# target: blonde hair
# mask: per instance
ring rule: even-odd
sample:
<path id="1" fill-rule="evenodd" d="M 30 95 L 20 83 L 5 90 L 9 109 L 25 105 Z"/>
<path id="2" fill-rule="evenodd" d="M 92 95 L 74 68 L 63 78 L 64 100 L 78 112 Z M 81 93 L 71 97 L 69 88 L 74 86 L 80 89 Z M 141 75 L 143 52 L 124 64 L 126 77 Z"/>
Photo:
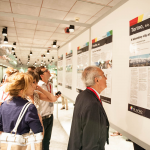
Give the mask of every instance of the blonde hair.
<path id="1" fill-rule="evenodd" d="M 15 73 L 20 71 L 18 71 L 18 70 L 11 67 L 10 67 L 6 69 L 6 74 L 10 76 Z"/>
<path id="2" fill-rule="evenodd" d="M 12 75 L 11 75 L 8 80 L 9 80 L 9 81 L 5 89 L 5 92 L 8 92 L 10 96 L 14 96 L 12 97 L 18 96 L 20 91 L 23 90 L 22 96 L 20 97 L 25 98 L 26 98 L 26 91 L 30 83 L 33 83 L 33 77 L 31 75 L 24 73 L 16 73 Z"/>

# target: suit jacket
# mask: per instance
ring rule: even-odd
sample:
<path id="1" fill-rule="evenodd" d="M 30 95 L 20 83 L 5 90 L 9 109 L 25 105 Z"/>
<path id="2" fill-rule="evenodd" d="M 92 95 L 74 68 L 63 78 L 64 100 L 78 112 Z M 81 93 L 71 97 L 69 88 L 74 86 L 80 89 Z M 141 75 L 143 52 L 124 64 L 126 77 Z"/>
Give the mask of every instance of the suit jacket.
<path id="1" fill-rule="evenodd" d="M 86 89 L 78 95 L 76 100 L 73 117 L 70 135 L 68 146 L 68 150 L 104 150 L 105 148 L 105 142 L 107 141 L 108 144 L 109 132 L 109 122 L 106 114 L 104 109 L 96 95 L 91 91 L 88 89 Z"/>

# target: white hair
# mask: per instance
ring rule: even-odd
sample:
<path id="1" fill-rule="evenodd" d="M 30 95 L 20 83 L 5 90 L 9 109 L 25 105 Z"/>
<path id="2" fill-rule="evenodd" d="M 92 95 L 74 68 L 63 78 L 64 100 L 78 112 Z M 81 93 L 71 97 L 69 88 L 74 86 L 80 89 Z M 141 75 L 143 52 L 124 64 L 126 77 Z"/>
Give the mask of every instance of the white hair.
<path id="1" fill-rule="evenodd" d="M 100 76 L 100 72 L 99 72 L 101 69 L 95 66 L 90 66 L 86 68 L 85 68 L 82 74 L 82 79 L 86 87 L 89 87 L 94 85 L 95 84 L 95 80 L 96 76 L 98 78 L 102 77 Z"/>

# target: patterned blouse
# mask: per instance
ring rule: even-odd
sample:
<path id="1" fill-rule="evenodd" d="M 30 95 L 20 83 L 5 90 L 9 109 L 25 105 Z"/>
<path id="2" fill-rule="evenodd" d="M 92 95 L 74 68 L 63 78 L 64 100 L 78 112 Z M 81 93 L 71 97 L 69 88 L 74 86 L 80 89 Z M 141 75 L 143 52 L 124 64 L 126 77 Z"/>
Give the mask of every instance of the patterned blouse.
<path id="1" fill-rule="evenodd" d="M 37 109 L 39 115 L 40 113 L 40 101 L 38 93 L 37 94 L 34 90 L 33 97 L 34 95 L 34 104 Z M 28 101 L 32 103 L 33 103 L 32 100 L 31 101 L 28 97 Z"/>

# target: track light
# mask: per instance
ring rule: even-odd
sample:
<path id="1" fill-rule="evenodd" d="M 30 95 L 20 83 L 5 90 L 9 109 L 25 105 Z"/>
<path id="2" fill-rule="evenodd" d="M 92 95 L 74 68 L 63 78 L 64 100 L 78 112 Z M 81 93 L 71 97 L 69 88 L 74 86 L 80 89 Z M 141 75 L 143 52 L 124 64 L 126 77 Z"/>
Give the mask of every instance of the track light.
<path id="1" fill-rule="evenodd" d="M 47 54 L 49 54 L 49 50 L 47 50 Z"/>
<path id="2" fill-rule="evenodd" d="M 16 49 L 12 48 L 12 52 L 15 52 L 15 50 Z"/>
<path id="3" fill-rule="evenodd" d="M 35 60 L 35 64 L 38 64 L 36 62 Z"/>
<path id="4" fill-rule="evenodd" d="M 14 51 L 13 55 L 15 56 L 16 55 Z"/>
<path id="5" fill-rule="evenodd" d="M 8 39 L 5 35 L 4 42 L 4 43 L 8 43 Z"/>
<path id="6" fill-rule="evenodd" d="M 48 63 L 50 61 L 48 58 Z"/>
<path id="7" fill-rule="evenodd" d="M 74 32 L 74 25 L 70 25 L 69 30 L 70 32 Z"/>
<path id="8" fill-rule="evenodd" d="M 16 42 L 13 43 L 13 48 L 16 48 Z"/>
<path id="9" fill-rule="evenodd" d="M 5 36 L 7 36 L 7 27 L 4 27 L 2 31 L 2 35 Z"/>
<path id="10" fill-rule="evenodd" d="M 45 58 L 45 55 L 42 56 Z"/>
<path id="11" fill-rule="evenodd" d="M 30 51 L 30 55 L 32 55 L 32 51 Z"/>
<path id="12" fill-rule="evenodd" d="M 54 56 L 52 56 L 52 60 L 54 60 Z"/>
<path id="13" fill-rule="evenodd" d="M 17 55 L 15 58 L 17 59 Z"/>
<path id="14" fill-rule="evenodd" d="M 53 43 L 53 48 L 56 48 L 56 45 L 57 41 L 56 39 Z"/>

